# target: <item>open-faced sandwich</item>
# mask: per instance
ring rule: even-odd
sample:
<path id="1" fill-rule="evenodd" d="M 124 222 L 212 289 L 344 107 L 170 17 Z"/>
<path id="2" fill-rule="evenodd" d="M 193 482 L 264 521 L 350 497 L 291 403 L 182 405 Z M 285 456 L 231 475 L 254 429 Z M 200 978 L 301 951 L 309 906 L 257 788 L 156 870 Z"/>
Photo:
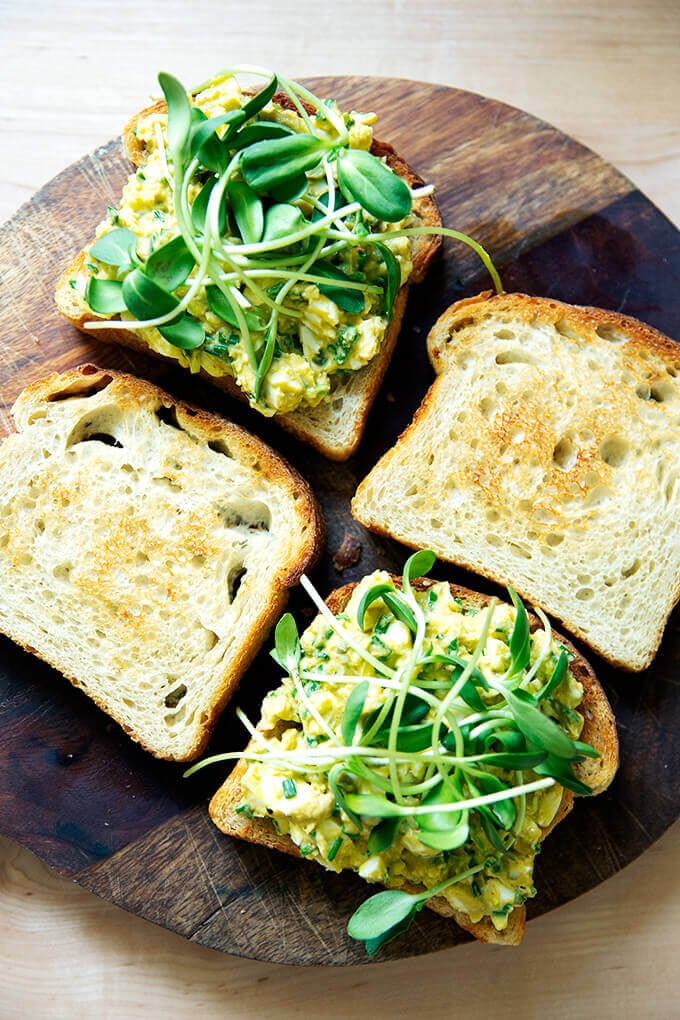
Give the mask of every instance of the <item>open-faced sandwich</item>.
<path id="1" fill-rule="evenodd" d="M 334 101 L 317 97 L 297 83 L 258 69 L 249 70 L 267 82 L 258 92 L 240 85 L 235 72 L 229 70 L 188 93 L 174 77 L 159 75 L 165 98 L 134 116 L 123 133 L 124 144 L 134 167 L 117 208 L 110 208 L 94 239 L 65 270 L 57 289 L 58 309 L 78 327 L 95 336 L 168 358 L 226 388 L 331 458 L 344 459 L 355 449 L 396 342 L 410 284 L 422 280 L 438 248 L 440 221 L 431 190 L 390 146 L 373 139 L 373 114 L 342 113 Z"/>
<path id="2" fill-rule="evenodd" d="M 612 712 L 593 671 L 570 643 L 553 633 L 543 612 L 532 618 L 511 589 L 512 602 L 504 603 L 445 583 L 413 578 L 430 570 L 435 555 L 423 551 L 410 558 L 400 579 L 379 571 L 331 594 L 325 605 L 305 578 L 302 582 L 321 612 L 299 638 L 290 614 L 277 624 L 275 658 L 285 672 L 282 684 L 265 698 L 260 721 L 252 736 L 245 752 L 207 760 L 241 759 L 210 804 L 211 817 L 223 832 L 317 862 L 333 871 L 351 870 L 388 888 L 362 904 L 349 921 L 348 934 L 365 942 L 370 954 L 407 928 L 414 914 L 425 905 L 454 920 L 481 940 L 517 944 L 525 927 L 524 901 L 535 894 L 532 863 L 543 839 L 572 808 L 574 794 L 596 794 L 608 787 L 618 766 L 618 745 Z"/>

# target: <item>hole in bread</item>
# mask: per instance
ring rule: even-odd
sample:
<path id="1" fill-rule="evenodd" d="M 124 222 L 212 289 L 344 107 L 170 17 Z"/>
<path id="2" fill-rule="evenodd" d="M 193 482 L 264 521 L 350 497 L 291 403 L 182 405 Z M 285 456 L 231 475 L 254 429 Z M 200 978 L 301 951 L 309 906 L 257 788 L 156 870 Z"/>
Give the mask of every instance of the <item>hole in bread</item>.
<path id="1" fill-rule="evenodd" d="M 583 502 L 584 507 L 588 508 L 592 508 L 601 506 L 608 502 L 611 496 L 610 490 L 604 484 L 595 484 L 587 494 Z M 588 476 L 586 476 L 586 484 L 591 486 L 592 482 L 588 481 Z"/>
<path id="2" fill-rule="evenodd" d="M 198 554 L 193 556 L 190 561 L 190 565 L 197 568 L 201 568 L 205 565 L 206 561 L 206 557 L 202 554 Z"/>
<path id="3" fill-rule="evenodd" d="M 575 598 L 580 601 L 587 601 L 591 599 L 594 595 L 594 589 L 587 587 L 583 587 L 578 589 L 575 593 Z"/>
<path id="4" fill-rule="evenodd" d="M 508 328 L 503 328 L 498 330 L 493 334 L 496 338 L 504 340 L 512 340 L 516 339 L 516 335 L 514 331 Z"/>
<path id="5" fill-rule="evenodd" d="M 167 406 L 163 404 L 155 412 L 157 418 L 159 422 L 180 431 L 184 432 L 186 431 L 179 422 L 175 405 Z"/>
<path id="6" fill-rule="evenodd" d="M 601 459 L 611 467 L 616 468 L 622 466 L 626 459 L 630 449 L 628 441 L 624 436 L 613 435 L 605 438 L 600 445 L 599 451 Z"/>
<path id="7" fill-rule="evenodd" d="M 487 533 L 486 538 L 487 543 L 497 548 L 502 547 L 503 543 L 499 536 L 494 533 Z"/>
<path id="8" fill-rule="evenodd" d="M 486 512 L 486 518 L 490 523 L 494 523 L 499 520 L 501 515 L 497 510 L 493 508 L 489 508 Z"/>
<path id="9" fill-rule="evenodd" d="M 675 397 L 675 389 L 672 383 L 665 381 L 655 381 L 650 388 L 650 398 L 655 401 L 661 403 L 673 400 Z"/>
<path id="10" fill-rule="evenodd" d="M 514 364 L 524 364 L 537 365 L 537 359 L 530 353 L 517 348 L 502 351 L 497 354 L 494 361 L 499 365 Z"/>
<path id="11" fill-rule="evenodd" d="M 136 565 L 140 567 L 148 563 L 149 561 L 149 556 L 144 552 L 140 550 L 136 554 Z"/>
<path id="12" fill-rule="evenodd" d="M 84 399 L 93 396 L 107 388 L 112 381 L 112 377 L 108 374 L 104 374 L 96 381 L 89 383 L 79 381 L 75 381 L 65 389 L 58 391 L 47 396 L 47 402 L 53 402 L 64 401 L 72 399 Z M 84 366 L 81 373 L 86 374 L 85 369 L 90 368 L 94 371 L 98 371 L 92 366 Z"/>
<path id="13" fill-rule="evenodd" d="M 501 381 L 498 381 L 495 386 L 495 390 L 498 396 L 504 396 L 507 392 L 507 387 L 505 383 Z"/>
<path id="14" fill-rule="evenodd" d="M 439 520 L 435 518 L 430 518 L 430 525 L 433 529 L 438 530 L 443 527 L 443 523 Z"/>
<path id="15" fill-rule="evenodd" d="M 570 324 L 566 318 L 562 318 L 555 323 L 555 329 L 563 338 L 573 340 L 578 340 L 579 336 L 578 331 L 573 327 Z"/>
<path id="16" fill-rule="evenodd" d="M 638 397 L 644 400 L 649 400 L 651 397 L 651 391 L 650 386 L 646 383 L 639 383 L 636 387 L 635 392 Z"/>
<path id="17" fill-rule="evenodd" d="M 633 576 L 640 569 L 641 565 L 641 561 L 639 558 L 635 558 L 630 565 L 626 568 L 622 568 L 621 573 L 621 577 L 627 578 Z"/>
<path id="18" fill-rule="evenodd" d="M 226 457 L 233 460 L 233 456 L 225 440 L 221 439 L 208 441 L 208 445 L 209 449 Z"/>
<path id="19" fill-rule="evenodd" d="M 256 500 L 240 499 L 217 507 L 217 512 L 222 524 L 228 528 L 245 527 L 251 530 L 269 531 L 271 524 L 271 512 L 268 506 L 260 501 Z"/>
<path id="20" fill-rule="evenodd" d="M 238 594 L 244 578 L 248 571 L 241 563 L 232 567 L 229 572 L 227 578 L 227 588 L 229 601 L 233 602 Z"/>
<path id="21" fill-rule="evenodd" d="M 88 414 L 83 415 L 73 427 L 65 443 L 66 450 L 85 442 L 97 442 L 115 448 L 122 448 L 123 445 L 119 437 L 123 430 L 122 413 L 120 408 L 114 405 L 103 405 Z"/>
<path id="22" fill-rule="evenodd" d="M 486 397 L 480 401 L 479 409 L 482 415 L 486 418 L 491 418 L 497 406 L 493 399 Z"/>
<path id="23" fill-rule="evenodd" d="M 564 536 L 563 534 L 551 532 L 546 536 L 545 541 L 548 546 L 552 547 L 556 547 L 560 545 L 564 540 Z"/>
<path id="24" fill-rule="evenodd" d="M 564 436 L 559 440 L 554 449 L 553 454 L 553 459 L 556 465 L 563 470 L 569 470 L 574 467 L 577 459 L 577 451 L 573 442 L 568 436 Z"/>
<path id="25" fill-rule="evenodd" d="M 530 560 L 532 556 L 531 550 L 518 543 L 514 542 L 507 543 L 509 548 L 518 555 L 525 559 Z"/>
<path id="26" fill-rule="evenodd" d="M 66 581 L 69 580 L 72 569 L 72 563 L 57 564 L 52 570 L 52 574 L 54 578 Z"/>
<path id="27" fill-rule="evenodd" d="M 667 504 L 672 503 L 675 497 L 677 480 L 675 476 L 671 476 L 668 481 L 665 488 L 664 493 L 664 497 Z"/>
<path id="28" fill-rule="evenodd" d="M 187 692 L 187 688 L 185 684 L 181 684 L 165 696 L 164 703 L 167 708 L 176 708 L 179 703 L 185 696 Z"/>
<path id="29" fill-rule="evenodd" d="M 344 397 L 336 397 L 331 403 L 332 409 L 338 413 L 342 408 L 344 403 Z"/>
<path id="30" fill-rule="evenodd" d="M 6 548 L 9 543 L 9 533 L 5 532 L 0 537 L 0 549 Z"/>
<path id="31" fill-rule="evenodd" d="M 161 488 L 165 488 L 171 491 L 182 491 L 182 486 L 166 476 L 156 477 L 152 478 L 153 485 Z"/>
<path id="32" fill-rule="evenodd" d="M 595 331 L 600 338 L 606 341 L 617 344 L 625 343 L 627 339 L 626 335 L 622 332 L 612 323 L 602 323 L 597 326 Z"/>

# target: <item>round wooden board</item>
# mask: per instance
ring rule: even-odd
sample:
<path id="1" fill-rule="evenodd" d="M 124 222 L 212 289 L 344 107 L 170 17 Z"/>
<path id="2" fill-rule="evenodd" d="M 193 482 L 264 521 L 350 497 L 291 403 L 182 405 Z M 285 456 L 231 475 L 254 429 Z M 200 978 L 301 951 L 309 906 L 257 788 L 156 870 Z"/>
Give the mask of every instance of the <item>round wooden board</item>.
<path id="1" fill-rule="evenodd" d="M 83 695 L 52 670 L 5 639 L 0 639 L 0 828 L 64 875 L 135 913 L 215 949 L 277 963 L 342 965 L 366 961 L 364 950 L 345 935 L 346 920 L 366 893 L 364 882 L 224 837 L 209 821 L 205 803 L 224 775 L 216 768 L 185 782 L 179 766 L 158 762 L 142 752 Z M 680 236 L 668 220 L 615 169 L 559 131 L 514 108 L 459 90 L 407 81 L 357 78 L 314 80 L 311 84 L 319 94 L 336 96 L 345 109 L 376 110 L 380 137 L 389 140 L 437 191 L 445 224 L 473 235 L 492 253 L 507 288 L 624 311 L 680 338 Z M 424 349 L 424 336 L 437 315 L 453 300 L 489 286 L 473 254 L 451 246 L 424 284 L 413 290 L 399 346 L 358 455 L 344 465 L 330 464 L 209 386 L 153 360 L 89 341 L 56 316 L 52 294 L 61 269 L 91 236 L 108 203 L 115 206 L 129 167 L 119 143 L 114 141 L 64 171 L 32 199 L 0 231 L 0 430 L 11 430 L 10 405 L 24 386 L 42 375 L 87 361 L 148 376 L 175 394 L 242 421 L 286 455 L 313 484 L 328 523 L 328 547 L 314 578 L 325 592 L 378 566 L 399 570 L 406 551 L 366 533 L 349 515 L 349 501 L 357 483 L 410 420 L 432 377 Z M 622 765 L 613 787 L 602 797 L 580 803 L 547 844 L 535 870 L 538 896 L 528 907 L 533 917 L 573 898 L 617 872 L 650 845 L 680 813 L 680 748 L 674 736 L 680 723 L 680 620 L 675 612 L 654 665 L 644 675 L 623 675 L 591 656 L 618 718 Z M 441 949 L 468 938 L 456 926 L 424 911 L 405 936 L 385 948 L 380 959 L 393 959 Z M 263 692 L 276 680 L 269 658 L 261 653 L 235 700 L 255 717 Z M 210 751 L 243 747 L 246 738 L 230 707 L 217 728 Z M 331 559 L 348 532 L 363 545 L 360 563 L 340 574 Z M 438 576 L 490 592 L 493 586 L 462 571 L 438 565 Z M 290 603 L 302 624 L 312 613 L 298 590 Z"/>

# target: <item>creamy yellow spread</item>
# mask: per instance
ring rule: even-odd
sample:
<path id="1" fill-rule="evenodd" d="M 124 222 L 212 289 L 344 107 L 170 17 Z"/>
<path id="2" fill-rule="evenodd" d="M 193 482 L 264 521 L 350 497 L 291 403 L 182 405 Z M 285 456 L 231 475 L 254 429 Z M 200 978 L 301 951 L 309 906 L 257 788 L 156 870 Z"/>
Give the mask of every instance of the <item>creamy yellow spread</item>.
<path id="1" fill-rule="evenodd" d="M 382 853 L 370 853 L 367 837 L 378 820 L 363 819 L 361 831 L 337 805 L 325 772 L 301 774 L 280 762 L 251 762 L 242 780 L 241 813 L 270 818 L 280 832 L 289 835 L 303 854 L 335 872 L 350 868 L 366 880 L 396 887 L 408 883 L 429 888 L 488 859 L 488 866 L 470 878 L 448 887 L 441 895 L 475 922 L 489 916 L 497 929 L 503 929 L 513 908 L 535 894 L 532 869 L 544 829 L 551 825 L 564 792 L 560 784 L 526 795 L 524 815 L 510 850 L 499 858 L 472 812 L 470 838 L 461 848 L 443 853 L 422 843 L 412 819 L 402 819 L 394 844 Z M 374 669 L 343 641 L 322 616 L 318 616 L 302 636 L 301 672 L 309 711 L 290 677 L 265 698 L 255 744 L 273 754 L 323 746 L 332 736 L 342 745 L 341 726 L 345 704 L 356 684 L 323 679 L 323 674 L 373 678 L 363 709 L 362 720 L 382 705 L 390 692 L 376 680 Z M 469 657 L 478 641 L 486 613 L 467 609 L 453 598 L 447 583 L 434 583 L 429 590 L 415 594 L 426 619 L 424 646 L 433 654 L 446 653 Z M 363 631 L 357 624 L 357 611 L 363 592 L 389 576 L 378 571 L 358 584 L 344 612 L 337 617 L 356 643 L 389 666 L 398 669 L 412 649 L 412 635 L 407 626 L 388 613 L 381 598 L 367 608 Z M 502 676 L 509 664 L 509 642 L 516 610 L 506 603 L 495 608 L 485 648 L 477 667 L 487 676 Z M 576 711 L 584 691 L 569 670 L 563 682 L 540 706 L 575 740 L 580 734 L 584 718 Z M 535 694 L 550 679 L 562 647 L 552 638 L 550 649 L 526 689 Z M 426 763 L 411 762 L 398 765 L 401 783 L 418 782 L 425 776 Z M 540 628 L 532 634 L 531 663 L 544 652 L 546 633 Z M 436 664 L 429 664 L 419 676 L 430 680 L 451 677 Z M 378 793 L 368 780 L 351 777 L 355 793 Z M 459 700 L 454 707 L 458 721 L 471 714 L 470 706 Z M 524 782 L 539 778 L 532 771 L 524 771 Z M 388 777 L 388 765 L 375 767 L 378 773 Z M 497 776 L 511 778 L 511 774 L 496 770 Z M 424 721 L 435 719 L 433 707 Z M 493 691 L 481 695 L 493 701 Z M 303 679 L 311 671 L 315 679 Z"/>
<path id="2" fill-rule="evenodd" d="M 206 328 L 206 345 L 187 352 L 169 343 L 154 326 L 136 331 L 155 352 L 174 359 L 194 373 L 202 369 L 214 377 L 231 375 L 262 414 L 287 413 L 302 405 L 313 407 L 330 398 L 333 380 L 366 366 L 378 353 L 388 325 L 381 292 L 366 294 L 363 312 L 352 314 L 341 309 L 312 283 L 297 283 L 287 296 L 286 304 L 302 315 L 298 318 L 281 314 L 276 352 L 258 400 L 254 401 L 255 372 L 238 333 L 209 308 L 202 286 L 186 309 Z M 142 261 L 178 234 L 166 149 L 167 113 L 153 112 L 140 119 L 134 133 L 144 148 L 146 162 L 126 181 L 120 203 L 97 228 L 96 239 L 116 227 L 126 227 L 137 236 L 137 254 Z M 193 96 L 193 102 L 209 118 L 243 106 L 245 99 L 235 78 L 229 77 Z M 350 248 L 336 263 L 343 271 L 354 272 L 360 267 L 369 285 L 383 282 L 386 268 L 371 246 Z M 346 117 L 351 148 L 371 149 L 374 115 L 353 112 Z M 117 269 L 89 257 L 75 287 L 86 309 L 85 293 L 89 277 L 118 280 Z M 271 101 L 256 119 L 279 122 L 297 132 L 307 131 L 301 116 Z M 412 271 L 412 245 L 407 237 L 384 240 L 400 264 L 402 285 Z M 380 230 L 417 224 L 419 218 L 413 211 L 405 221 L 393 225 L 377 222 L 364 213 L 367 226 Z M 207 171 L 194 178 L 187 195 L 192 203 L 208 175 Z M 333 136 L 331 123 L 316 116 L 313 127 L 319 135 Z M 253 307 L 263 304 L 257 294 L 246 283 L 242 294 Z M 281 281 L 259 277 L 256 284 L 264 291 Z M 259 356 L 264 343 L 263 334 L 252 335 Z M 319 173 L 316 184 L 320 193 L 326 189 L 326 176 Z M 184 286 L 175 292 L 180 298 L 187 290 L 195 271 Z M 121 314 L 123 320 L 133 318 L 127 313 Z"/>

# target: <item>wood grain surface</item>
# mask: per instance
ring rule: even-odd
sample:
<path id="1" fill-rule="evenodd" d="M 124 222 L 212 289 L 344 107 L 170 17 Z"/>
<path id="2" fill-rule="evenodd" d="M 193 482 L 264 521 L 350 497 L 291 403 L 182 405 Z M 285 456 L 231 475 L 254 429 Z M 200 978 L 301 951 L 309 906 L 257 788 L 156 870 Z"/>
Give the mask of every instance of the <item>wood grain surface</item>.
<path id="1" fill-rule="evenodd" d="M 345 922 L 365 894 L 363 882 L 239 843 L 216 832 L 205 812 L 205 794 L 221 780 L 215 769 L 191 783 L 181 779 L 181 768 L 153 761 L 130 742 L 108 719 L 48 668 L 4 641 L 0 729 L 6 736 L 0 756 L 0 828 L 59 871 L 115 903 L 212 948 L 276 963 L 344 965 L 366 961 L 364 949 L 345 935 Z M 383 133 L 436 189 L 444 222 L 472 235 L 491 252 L 510 289 L 552 294 L 565 300 L 623 310 L 680 337 L 680 248 L 677 230 L 611 165 L 545 123 L 511 107 L 455 89 L 394 80 L 336 78 L 312 81 L 316 93 L 337 97 L 341 106 L 377 110 Z M 321 592 L 337 587 L 339 576 L 332 559 L 348 531 L 361 541 L 362 559 L 342 577 L 351 581 L 378 566 L 398 572 L 406 552 L 363 531 L 349 515 L 349 501 L 361 477 L 410 420 L 433 375 L 421 340 L 433 320 L 451 301 L 488 285 L 475 255 L 463 247 L 449 249 L 429 278 L 413 295 L 399 345 L 359 453 L 344 465 L 332 465 L 202 382 L 151 359 L 89 339 L 55 316 L 52 293 L 65 250 L 77 251 L 89 239 L 107 204 L 115 204 L 129 167 L 115 141 L 78 162 L 45 187 L 0 230 L 0 262 L 9 267 L 0 291 L 0 404 L 5 425 L 16 393 L 38 376 L 91 359 L 103 367 L 124 367 L 163 382 L 172 392 L 235 416 L 276 445 L 309 480 L 321 501 L 328 526 L 328 550 L 314 576 Z M 680 722 L 678 618 L 673 616 L 661 653 L 641 684 L 597 662 L 621 729 L 622 767 L 613 788 L 604 797 L 581 803 L 537 862 L 536 883 L 541 895 L 529 905 L 530 918 L 567 901 L 614 874 L 646 848 L 680 814 L 680 756 L 671 735 Z M 423 912 L 406 935 L 382 950 L 381 959 L 423 954 L 467 939 L 456 926 Z M 257 703 L 276 677 L 264 654 L 244 680 L 238 700 L 257 718 Z M 243 731 L 228 710 L 209 750 L 235 749 L 243 745 Z M 441 568 L 441 576 L 476 587 L 490 587 L 453 569 Z M 633 752 L 642 735 L 650 752 L 641 761 Z M 415 136 L 408 129 L 418 116 L 422 130 Z M 304 614 L 304 602 L 298 592 L 293 605 Z M 37 286 L 20 285 L 29 273 Z"/>
<path id="2" fill-rule="evenodd" d="M 179 1 L 86 5 L 80 0 L 20 7 L 0 0 L 2 160 L 0 167 L 0 216 L 6 216 L 63 166 L 113 136 L 154 85 L 155 71 L 163 66 L 194 82 L 235 55 L 301 73 L 372 73 L 444 81 L 499 97 L 547 118 L 610 158 L 679 222 L 680 127 L 677 114 L 679 18 L 675 0 L 566 4 L 553 0 L 537 5 L 426 0 L 415 10 L 387 0 L 367 5 L 351 0 L 343 7 L 343 24 L 363 26 L 351 34 L 351 45 L 338 45 L 338 18 L 303 0 L 292 9 L 263 0 L 247 5 L 208 2 L 190 13 Z M 57 877 L 15 843 L 0 838 L 0 953 L 6 975 L 0 1016 L 112 1016 L 199 1015 L 207 1017 L 344 1016 L 367 1010 L 377 1017 L 435 1016 L 463 1001 L 467 1016 L 486 1016 L 501 1009 L 506 1016 L 676 1016 L 680 1011 L 675 946 L 680 923 L 680 887 L 677 880 L 680 829 L 677 824 L 644 857 L 585 897 L 531 923 L 524 946 L 510 953 L 474 945 L 416 959 L 348 971 L 292 970 L 215 954 L 121 911 Z M 535 287 L 549 279 L 550 260 L 534 259 Z M 572 241 L 572 262 L 587 276 L 577 232 Z M 31 776 L 23 780 L 30 797 Z"/>

